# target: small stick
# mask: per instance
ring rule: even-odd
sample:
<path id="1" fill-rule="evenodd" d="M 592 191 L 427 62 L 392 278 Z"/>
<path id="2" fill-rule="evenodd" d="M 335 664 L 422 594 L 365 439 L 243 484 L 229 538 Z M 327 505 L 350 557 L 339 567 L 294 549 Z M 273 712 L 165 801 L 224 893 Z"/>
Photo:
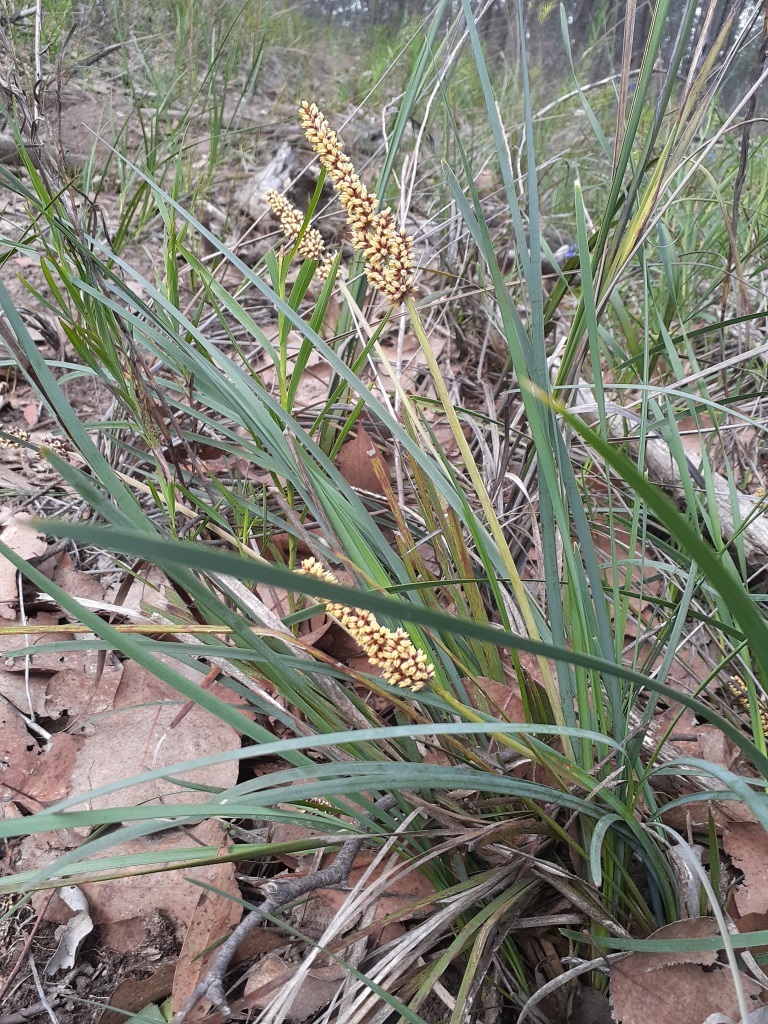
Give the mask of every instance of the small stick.
<path id="1" fill-rule="evenodd" d="M 58 1019 L 55 1014 L 53 1008 L 46 995 L 40 980 L 34 961 L 34 958 L 30 952 L 28 959 L 30 970 L 43 1008 L 48 1015 L 52 1024 L 59 1024 Z"/>
<path id="2" fill-rule="evenodd" d="M 32 128 L 33 138 L 39 127 L 38 123 L 40 118 L 40 108 L 39 104 L 42 87 L 41 35 L 42 31 L 42 5 L 41 0 L 37 0 L 35 7 L 34 36 L 34 75 L 33 98 L 33 124 Z"/>
<path id="3" fill-rule="evenodd" d="M 249 913 L 220 947 L 211 966 L 181 1009 L 173 1018 L 172 1024 L 184 1024 L 189 1014 L 202 998 L 206 998 L 225 1016 L 229 1016 L 230 1011 L 223 985 L 225 976 L 239 944 L 268 916 L 272 915 L 283 906 L 312 891 L 343 883 L 348 877 L 356 858 L 366 839 L 366 834 L 350 838 L 343 843 L 332 865 L 303 877 L 277 878 L 261 886 L 267 896 L 259 908 Z M 396 803 L 395 795 L 389 794 L 376 801 L 375 806 L 384 811 L 391 809 Z"/>

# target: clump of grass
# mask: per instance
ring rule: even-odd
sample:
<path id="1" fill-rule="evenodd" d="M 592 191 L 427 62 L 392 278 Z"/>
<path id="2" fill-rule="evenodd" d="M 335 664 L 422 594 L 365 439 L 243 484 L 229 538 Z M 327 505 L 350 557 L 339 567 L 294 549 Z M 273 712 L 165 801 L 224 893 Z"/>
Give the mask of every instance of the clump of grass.
<path id="1" fill-rule="evenodd" d="M 679 420 L 709 416 L 718 431 L 736 414 L 763 436 L 766 422 L 717 386 L 720 367 L 705 346 L 710 338 L 764 314 L 736 309 L 733 291 L 722 292 L 724 315 L 699 325 L 701 294 L 716 294 L 714 276 L 692 258 L 699 245 L 724 256 L 735 229 L 718 202 L 701 218 L 697 184 L 708 181 L 706 154 L 720 147 L 734 119 L 707 122 L 711 76 L 726 33 L 677 84 L 693 28 L 694 4 L 659 91 L 654 84 L 669 3 L 661 2 L 636 77 L 627 57 L 615 88 L 612 138 L 579 82 L 575 93 L 592 135 L 572 154 L 570 221 L 577 253 L 544 296 L 546 205 L 539 185 L 547 134 L 538 130 L 522 44 L 522 124 L 505 123 L 472 16 L 465 27 L 489 128 L 477 151 L 492 152 L 503 195 L 505 228 L 515 236 L 516 263 L 502 273 L 472 161 L 452 111 L 441 104 L 450 67 L 432 68 L 441 9 L 427 31 L 397 115 L 381 182 L 371 191 L 316 104 L 302 103 L 300 119 L 347 214 L 350 240 L 374 293 L 369 299 L 337 279 L 341 253 L 317 269 L 324 242 L 310 221 L 323 180 L 305 215 L 275 193 L 267 197 L 292 245 L 250 268 L 143 169 L 136 172 L 164 234 L 156 279 L 131 290 L 132 271 L 104 241 L 73 230 L 65 189 L 28 167 L 29 185 L 1 172 L 29 209 L 30 230 L 53 295 L 49 302 L 80 359 L 66 371 L 103 384 L 116 403 L 97 444 L 67 401 L 57 366 L 45 361 L 0 283 L 16 364 L 40 390 L 79 464 L 48 456 L 69 489 L 81 494 L 105 527 L 53 523 L 49 529 L 163 566 L 182 617 L 211 628 L 200 644 L 166 640 L 161 661 L 150 638 L 117 631 L 0 544 L 0 551 L 98 637 L 242 730 L 251 757 L 282 757 L 284 768 L 253 786 L 248 780 L 183 815 L 307 821 L 306 801 L 328 799 L 379 837 L 398 828 L 398 854 L 429 876 L 439 910 L 348 984 L 341 1014 L 405 1012 L 412 1021 L 453 966 L 462 976 L 456 1020 L 490 999 L 477 965 L 493 965 L 494 988 L 515 1011 L 533 1010 L 545 966 L 522 926 L 566 900 L 573 922 L 547 931 L 548 956 L 591 961 L 679 917 L 680 877 L 670 845 L 668 813 L 735 799 L 768 828 L 762 790 L 768 777 L 761 696 L 768 682 L 768 628 L 750 582 L 750 522 L 735 478 L 705 459 L 692 474 Z M 425 96 L 425 125 L 454 158 L 441 179 L 418 183 L 454 213 L 420 225 L 419 246 L 443 231 L 459 257 L 454 292 L 432 268 L 415 281 L 415 244 L 388 206 L 381 209 L 414 106 Z M 441 310 L 462 304 L 461 288 L 482 296 L 483 330 L 498 339 L 507 365 L 480 410 L 432 351 Z M 353 635 L 378 671 L 361 673 L 301 647 L 305 602 L 292 603 L 281 620 L 235 580 L 317 599 Z M 743 771 L 692 758 L 655 728 L 661 702 L 692 710 L 740 749 Z M 363 416 L 388 440 L 396 469 L 377 494 L 363 493 L 340 473 L 333 459 Z M 418 343 L 428 394 L 411 393 L 394 371 L 392 395 L 373 392 L 365 367 L 408 334 Z M 99 810 L 73 811 L 82 794 L 34 816 L 0 822 L 0 836 L 105 822 Z M 196 254 L 191 235 L 204 240 L 270 307 L 268 326 Z M 202 680 L 215 657 L 224 683 L 250 703 L 253 720 L 194 685 L 167 658 L 197 665 Z M 685 690 L 675 677 L 684 649 L 707 629 L 709 671 Z M 728 869 L 716 830 L 705 813 L 689 827 L 708 854 L 712 883 Z M 83 855 L 32 879 L 20 874 L 2 886 L 52 883 L 89 870 Z M 679 472 L 667 489 L 686 500 L 678 509 L 650 478 L 658 445 Z M 105 852 L 148 813 L 125 806 L 119 828 L 92 841 L 84 852 Z M 324 394 L 302 407 L 302 386 L 318 353 L 330 369 Z M 180 301 L 179 266 L 200 282 L 194 305 Z M 721 915 L 719 886 L 708 882 L 697 892 L 703 908 Z M 737 272 L 755 283 L 763 269 L 749 245 Z M 237 465 L 230 475 L 211 472 L 202 453 L 212 450 Z M 714 686 L 737 673 L 744 686 L 729 690 L 737 705 L 724 703 Z M 357 584 L 342 588 L 325 565 L 343 563 Z M 668 797 L 669 773 L 684 777 L 691 790 Z M 685 257 L 669 226 L 685 218 Z M 571 980 L 557 963 L 545 993 Z M 178 518 L 196 530 L 196 543 L 179 541 Z M 163 806 L 146 830 L 166 828 L 170 812 Z M 390 791 L 399 794 L 391 815 L 376 800 Z M 319 815 L 318 824 L 343 834 L 347 824 Z M 565 209 L 564 185 L 550 195 L 558 215 Z M 557 1020 L 555 999 L 535 1012 Z M 743 202 L 760 206 L 758 181 Z M 510 693 L 520 702 L 515 717 L 505 711 Z"/>

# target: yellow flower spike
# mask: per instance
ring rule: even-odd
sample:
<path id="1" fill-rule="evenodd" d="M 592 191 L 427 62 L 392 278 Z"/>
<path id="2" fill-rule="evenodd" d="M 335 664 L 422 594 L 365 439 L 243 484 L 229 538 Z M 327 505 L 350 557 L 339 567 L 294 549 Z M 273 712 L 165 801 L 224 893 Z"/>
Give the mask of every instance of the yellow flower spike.
<path id="1" fill-rule="evenodd" d="M 725 685 L 731 694 L 748 715 L 751 711 L 749 696 L 749 690 L 743 679 L 737 675 L 732 675 Z M 757 696 L 757 705 L 763 731 L 768 737 L 768 705 L 764 697 L 760 693 Z"/>
<path id="2" fill-rule="evenodd" d="M 366 610 L 356 610 L 334 602 L 326 602 L 326 611 L 344 627 L 361 647 L 372 665 L 382 667 L 382 676 L 390 684 L 416 692 L 434 679 L 435 667 L 428 661 L 426 653 L 416 648 L 405 630 L 401 627 L 393 631 L 381 625 L 373 614 Z M 313 557 L 302 561 L 299 571 L 330 583 L 338 583 L 337 578 Z"/>
<path id="3" fill-rule="evenodd" d="M 11 436 L 0 439 L 0 447 L 6 449 L 19 448 L 30 439 L 27 431 L 18 427 L 12 426 L 5 429 L 5 433 Z"/>
<path id="4" fill-rule="evenodd" d="M 284 233 L 288 239 L 295 242 L 299 235 L 304 221 L 304 217 L 299 209 L 294 207 L 287 198 L 272 188 L 265 193 L 265 199 L 270 208 L 280 221 Z M 298 252 L 303 258 L 319 261 L 325 249 L 324 241 L 319 231 L 313 227 L 307 227 L 302 237 Z M 330 269 L 329 264 L 326 276 Z"/>
<path id="5" fill-rule="evenodd" d="M 321 257 L 317 272 L 318 279 L 324 282 L 327 281 L 332 269 L 335 258 L 335 254 L 324 252 Z"/>
<path id="6" fill-rule="evenodd" d="M 371 286 L 385 294 L 394 305 L 402 302 L 412 293 L 414 260 L 412 238 L 396 227 L 394 217 L 389 207 L 376 213 L 377 197 L 360 180 L 349 157 L 344 151 L 343 143 L 316 105 L 303 101 L 298 111 L 308 141 L 319 157 L 347 214 L 353 248 L 363 253 L 366 263 L 366 275 Z"/>

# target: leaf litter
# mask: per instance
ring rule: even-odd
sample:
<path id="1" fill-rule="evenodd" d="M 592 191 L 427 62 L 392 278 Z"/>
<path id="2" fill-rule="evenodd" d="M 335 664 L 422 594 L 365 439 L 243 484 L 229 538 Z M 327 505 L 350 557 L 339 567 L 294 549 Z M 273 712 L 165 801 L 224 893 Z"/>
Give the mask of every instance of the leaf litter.
<path id="1" fill-rule="evenodd" d="M 26 651 L 3 659 L 0 674 L 0 811 L 4 817 L 39 812 L 57 802 L 147 771 L 204 755 L 237 749 L 241 738 L 233 728 L 197 706 L 175 724 L 182 703 L 177 692 L 133 662 L 89 650 L 41 651 L 46 645 L 74 640 L 73 634 L 62 630 L 62 613 L 39 610 L 20 620 L 16 569 L 5 561 L 1 566 L 5 618 L 30 630 L 26 635 L 5 632 L 0 639 L 1 652 Z M 63 887 L 52 898 L 44 891 L 33 893 L 32 905 L 40 921 L 57 930 L 58 947 L 49 959 L 51 974 L 73 968 L 82 942 L 97 927 L 100 948 L 123 958 L 128 972 L 147 963 L 148 931 L 155 921 L 163 922 L 163 956 L 172 956 L 180 1000 L 201 967 L 196 955 L 233 926 L 242 914 L 241 905 L 220 894 L 239 895 L 233 863 L 222 862 L 211 868 L 190 868 L 181 880 L 176 872 L 130 875 Z M 214 767 L 112 793 L 80 804 L 92 808 L 155 803 L 195 803 L 207 798 L 209 789 L 227 789 L 237 781 L 237 762 L 227 762 Z M 112 856 L 185 854 L 191 848 L 209 845 L 225 853 L 228 841 L 217 822 L 210 821 L 188 830 L 175 828 L 115 845 Z M 82 845 L 89 829 L 30 835 L 9 849 L 8 866 L 12 872 L 45 870 Z M 104 589 L 94 576 L 76 569 L 68 552 L 59 552 L 45 563 L 53 581 L 81 600 L 104 604 Z M 23 558 L 41 558 L 49 545 L 18 516 L 3 529 L 2 539 Z M 126 594 L 125 612 L 132 618 L 141 613 L 142 596 L 158 592 L 137 580 Z M 47 742 L 29 726 L 44 723 Z M 200 888 L 197 880 L 220 890 L 219 895 Z M 190 680 L 200 681 L 200 674 L 187 670 Z M 233 694 L 213 687 L 232 703 Z"/>

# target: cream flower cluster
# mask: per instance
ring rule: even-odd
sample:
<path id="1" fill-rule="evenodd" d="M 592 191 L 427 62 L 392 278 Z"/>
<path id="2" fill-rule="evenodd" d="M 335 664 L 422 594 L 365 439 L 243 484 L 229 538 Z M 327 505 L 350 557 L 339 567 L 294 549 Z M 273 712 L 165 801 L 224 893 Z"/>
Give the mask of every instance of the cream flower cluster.
<path id="1" fill-rule="evenodd" d="M 12 426 L 4 429 L 5 433 L 11 436 L 0 439 L 0 447 L 6 449 L 19 448 L 30 439 L 27 431 L 18 427 Z"/>
<path id="2" fill-rule="evenodd" d="M 353 609 L 335 602 L 325 602 L 327 612 L 342 625 L 362 648 L 371 664 L 381 668 L 383 678 L 391 685 L 410 689 L 415 692 L 421 689 L 434 678 L 434 666 L 430 664 L 425 653 L 414 646 L 405 630 L 401 628 L 393 631 L 381 625 L 373 614 L 365 610 Z M 337 578 L 313 557 L 303 561 L 299 571 L 330 583 L 338 583 Z"/>
<path id="3" fill-rule="evenodd" d="M 299 110 L 306 136 L 324 166 L 346 212 L 353 247 L 363 254 L 366 264 L 366 275 L 371 285 L 386 295 L 394 305 L 399 303 L 413 291 L 413 239 L 397 227 L 390 207 L 377 212 L 377 196 L 362 183 L 336 132 L 331 129 L 327 120 L 315 104 L 304 101 Z"/>
<path id="4" fill-rule="evenodd" d="M 274 189 L 269 189 L 265 195 L 265 199 L 270 208 L 279 220 L 285 236 L 293 242 L 299 237 L 304 218 L 303 214 L 289 200 Z M 319 261 L 318 276 L 324 280 L 330 271 L 333 260 L 333 256 L 325 252 L 324 241 L 320 233 L 316 228 L 308 226 L 303 235 L 298 250 L 299 255 L 307 259 Z"/>

